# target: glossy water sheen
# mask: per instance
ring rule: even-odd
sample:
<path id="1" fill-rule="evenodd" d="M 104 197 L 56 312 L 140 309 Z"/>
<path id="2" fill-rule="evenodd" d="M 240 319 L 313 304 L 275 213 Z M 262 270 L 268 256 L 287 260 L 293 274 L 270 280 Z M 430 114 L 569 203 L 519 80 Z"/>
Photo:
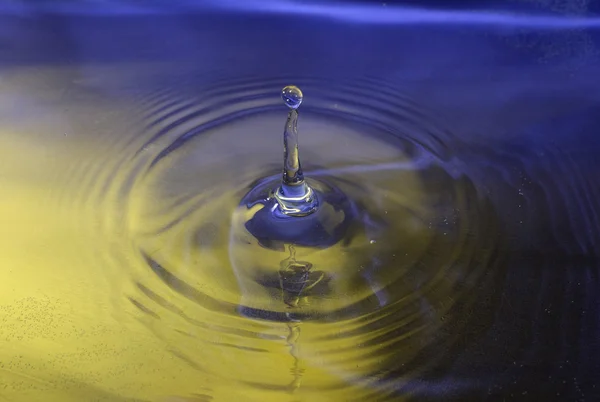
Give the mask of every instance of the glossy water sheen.
<path id="1" fill-rule="evenodd" d="M 226 1 L 219 12 L 92 16 L 38 13 L 29 3 L 27 15 L 0 16 L 0 369 L 0 401 L 82 402 L 329 401 L 592 401 L 600 399 L 599 295 L 600 198 L 598 40 L 595 20 L 568 10 L 534 18 L 491 12 L 407 11 L 377 6 L 298 3 L 298 9 L 263 1 L 260 15 L 233 12 L 249 3 Z M 300 229 L 248 224 L 256 210 L 243 200 L 258 199 L 269 184 L 281 182 L 282 128 L 287 110 L 280 97 L 282 88 L 292 82 L 306 92 L 299 123 L 303 172 L 309 184 L 326 196 L 324 215 L 311 214 Z M 297 241 L 303 229 L 312 234 Z"/>

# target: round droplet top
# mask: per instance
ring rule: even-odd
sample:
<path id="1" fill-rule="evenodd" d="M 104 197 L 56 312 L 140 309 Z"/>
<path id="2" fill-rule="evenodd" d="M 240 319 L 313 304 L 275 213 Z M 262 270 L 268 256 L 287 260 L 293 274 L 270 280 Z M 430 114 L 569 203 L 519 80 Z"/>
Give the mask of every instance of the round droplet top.
<path id="1" fill-rule="evenodd" d="M 303 98 L 303 94 L 301 90 L 295 86 L 291 85 L 283 88 L 282 91 L 282 98 L 288 107 L 292 109 L 297 109 L 302 102 Z"/>

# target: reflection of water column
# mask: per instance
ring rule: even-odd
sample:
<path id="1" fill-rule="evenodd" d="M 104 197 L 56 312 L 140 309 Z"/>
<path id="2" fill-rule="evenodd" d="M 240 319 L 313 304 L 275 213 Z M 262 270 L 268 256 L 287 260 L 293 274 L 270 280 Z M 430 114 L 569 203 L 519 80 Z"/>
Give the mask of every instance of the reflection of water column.
<path id="1" fill-rule="evenodd" d="M 296 261 L 296 250 L 293 245 L 289 245 L 290 258 L 289 257 L 280 262 L 279 278 L 283 301 L 290 307 L 298 307 L 301 300 L 306 297 L 306 293 L 320 282 L 324 277 L 324 273 L 319 271 L 312 272 L 312 263 L 305 261 Z"/>
<path id="2" fill-rule="evenodd" d="M 288 336 L 286 339 L 287 343 L 290 348 L 290 355 L 293 357 L 294 361 L 291 371 L 293 378 L 292 382 L 289 384 L 288 389 L 290 392 L 294 392 L 300 388 L 301 382 L 301 378 L 304 371 L 301 365 L 301 360 L 299 356 L 298 349 L 298 341 L 300 334 L 300 323 L 288 323 L 288 329 L 289 331 Z"/>
<path id="3" fill-rule="evenodd" d="M 295 309 L 299 308 L 301 300 L 306 297 L 306 292 L 322 280 L 324 274 L 320 272 L 311 273 L 312 265 L 310 262 L 296 260 L 296 250 L 294 246 L 289 245 L 290 256 L 282 261 L 280 265 L 279 275 L 283 301 L 291 308 Z M 301 379 L 304 370 L 301 366 L 301 361 L 298 351 L 298 342 L 300 334 L 300 322 L 293 317 L 293 313 L 287 313 L 287 317 L 291 320 L 288 324 L 288 335 L 286 339 L 287 343 L 290 348 L 290 353 L 294 360 L 294 364 L 291 371 L 294 378 L 289 386 L 289 391 L 294 392 L 300 387 Z"/>

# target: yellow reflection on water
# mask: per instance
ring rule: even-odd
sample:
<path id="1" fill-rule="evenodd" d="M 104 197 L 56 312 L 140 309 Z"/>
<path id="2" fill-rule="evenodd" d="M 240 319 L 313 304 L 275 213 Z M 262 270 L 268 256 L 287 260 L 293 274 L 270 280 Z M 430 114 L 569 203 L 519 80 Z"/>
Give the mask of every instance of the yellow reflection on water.
<path id="1" fill-rule="evenodd" d="M 216 334 L 203 344 L 174 330 L 172 338 L 156 335 L 157 327 L 178 329 L 180 317 L 145 314 L 126 298 L 139 292 L 129 274 L 148 270 L 141 259 L 130 257 L 131 239 L 110 222 L 123 213 L 119 204 L 99 195 L 106 190 L 93 185 L 119 173 L 119 162 L 112 153 L 127 138 L 131 116 L 130 100 L 89 96 L 86 78 L 71 79 L 72 72 L 65 68 L 13 71 L 3 82 L 0 115 L 4 118 L 0 134 L 0 323 L 0 401 L 54 402 L 111 401 L 197 402 L 202 401 L 344 401 L 369 383 L 359 384 L 352 390 L 347 387 L 372 368 L 372 364 L 363 358 L 363 365 L 339 361 L 326 361 L 320 351 L 301 341 L 290 352 L 290 327 L 284 323 L 256 324 L 277 340 L 259 341 L 265 353 L 251 353 L 235 347 L 219 347 L 214 345 L 235 345 L 237 338 Z M 244 375 L 250 371 L 282 386 L 269 389 L 244 385 Z M 302 323 L 301 336 L 308 340 L 324 333 L 319 325 Z M 224 324 L 216 314 L 193 317 L 215 326 Z M 166 288 L 159 296 L 172 303 L 180 296 Z M 180 345 L 193 352 L 192 356 L 179 352 Z M 302 370 L 302 378 L 294 378 L 293 369 Z M 227 377 L 217 376 L 213 372 L 227 372 Z M 314 392 L 322 386 L 327 392 Z M 203 367 L 218 368 L 209 372 Z M 303 383 L 311 384 L 304 391 Z"/>

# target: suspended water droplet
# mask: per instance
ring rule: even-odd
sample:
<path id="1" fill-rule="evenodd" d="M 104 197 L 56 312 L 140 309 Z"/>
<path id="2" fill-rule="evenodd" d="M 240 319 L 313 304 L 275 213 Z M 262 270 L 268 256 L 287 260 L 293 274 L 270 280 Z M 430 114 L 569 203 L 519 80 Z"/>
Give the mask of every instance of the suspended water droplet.
<path id="1" fill-rule="evenodd" d="M 303 94 L 301 90 L 297 87 L 293 85 L 283 87 L 282 92 L 282 96 L 281 94 L 283 100 L 289 108 L 293 109 L 297 109 L 301 104 L 303 100 Z"/>

